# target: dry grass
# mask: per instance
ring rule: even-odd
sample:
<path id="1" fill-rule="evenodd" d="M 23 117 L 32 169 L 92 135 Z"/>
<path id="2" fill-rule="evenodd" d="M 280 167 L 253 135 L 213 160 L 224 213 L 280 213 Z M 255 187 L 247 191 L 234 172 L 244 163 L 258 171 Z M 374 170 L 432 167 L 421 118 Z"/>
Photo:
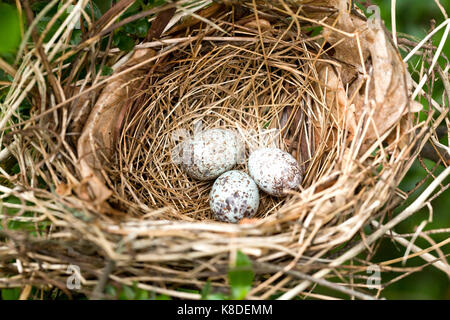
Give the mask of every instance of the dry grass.
<path id="1" fill-rule="evenodd" d="M 14 197 L 21 203 L 3 202 L 0 254 L 0 286 L 45 285 L 55 286 L 70 294 L 65 286 L 68 265 L 79 265 L 83 293 L 100 297 L 106 280 L 119 284 L 138 282 L 138 287 L 174 297 L 199 299 L 201 295 L 177 291 L 179 287 L 200 289 L 208 279 L 216 290 L 226 290 L 226 271 L 238 249 L 252 257 L 257 278 L 248 299 L 268 298 L 275 293 L 282 293 L 281 299 L 301 297 L 332 298 L 314 294 L 315 285 L 332 288 L 351 297 L 372 299 L 364 290 L 370 258 L 379 240 L 399 223 L 428 204 L 433 192 L 447 189 L 442 183 L 450 173 L 448 166 L 419 197 L 400 214 L 390 217 L 391 211 L 409 196 L 396 188 L 427 142 L 431 141 L 441 150 L 449 149 L 438 142 L 437 127 L 448 127 L 448 104 L 440 105 L 421 90 L 427 79 L 440 77 L 445 84 L 448 103 L 448 67 L 441 70 L 436 61 L 443 48 L 423 49 L 425 42 L 417 45 L 411 52 L 430 56 L 432 68 L 421 70 L 421 81 L 410 94 L 426 96 L 429 103 L 428 118 L 420 123 L 416 113 L 405 112 L 386 128 L 377 121 L 378 113 L 391 111 L 376 108 L 373 85 L 377 75 L 365 46 L 367 28 L 364 18 L 358 31 L 340 30 L 338 21 L 348 13 L 317 3 L 301 6 L 280 0 L 274 4 L 262 1 L 242 1 L 241 5 L 223 6 L 203 1 L 192 7 L 181 7 L 182 1 L 162 38 L 141 44 L 136 48 L 150 54 L 132 65 L 126 61 L 131 57 L 113 49 L 100 50 L 98 34 L 110 30 L 114 18 L 127 7 L 122 0 L 121 12 L 110 12 L 109 22 L 90 26 L 96 33 L 75 48 L 67 45 L 72 24 L 79 18 L 87 1 L 80 1 L 57 35 L 41 49 L 31 46 L 25 50 L 9 94 L 2 108 L 2 160 L 14 156 L 20 166 L 20 174 L 12 175 L 2 168 L 1 198 Z M 174 137 L 183 130 L 192 134 L 200 121 L 204 128 L 220 127 L 236 129 L 246 143 L 248 153 L 257 146 L 274 144 L 292 153 L 306 171 L 301 191 L 282 199 L 264 196 L 256 219 L 235 225 L 220 223 L 211 219 L 207 200 L 211 183 L 194 181 L 186 176 L 172 160 L 171 153 L 179 141 Z M 442 271 L 450 273 L 445 257 L 438 249 L 446 243 L 435 244 L 423 250 L 399 235 L 395 240 Z M 111 127 L 84 126 L 101 118 L 104 110 L 96 107 L 109 87 L 118 98 L 111 103 Z M 50 225 L 32 236 L 6 229 L 8 221 L 33 222 L 37 228 L 46 220 Z M 349 54 L 359 64 L 357 69 L 336 56 L 344 43 L 355 50 Z M 113 65 L 115 73 L 107 78 L 96 73 L 94 65 L 99 62 Z M 30 99 L 34 107 L 29 120 L 16 111 L 24 99 Z M 107 201 L 100 201 L 97 190 L 92 190 L 92 176 L 110 192 Z M 48 70 L 38 57 L 44 53 L 48 59 L 57 83 L 49 84 L 44 77 Z M 81 132 L 94 152 L 82 157 L 78 138 Z M 397 63 L 401 71 L 393 86 L 406 87 L 407 77 L 400 59 Z M 70 69 L 57 58 L 58 54 L 77 56 Z M 86 177 L 80 165 L 82 161 L 95 165 Z M 362 105 L 352 123 L 347 109 Z M 173 5 L 150 11 L 150 21 L 156 21 L 154 17 Z M 335 78 L 345 83 L 341 91 L 331 83 Z M 326 31 L 314 36 L 308 32 L 319 26 Z M 406 107 L 411 112 L 412 100 L 405 90 Z M 363 251 L 368 252 L 365 262 L 354 257 Z M 85 78 L 78 78 L 77 69 L 89 70 Z M 342 108 L 340 95 L 344 94 L 350 103 Z M 395 60 L 396 51 L 389 44 L 386 49 Z M 369 224 L 375 228 L 369 235 L 362 229 Z M 328 276 L 339 277 L 340 283 L 328 281 Z M 416 271 L 404 268 L 404 275 Z M 438 258 L 429 253 L 433 250 L 438 251 Z M 380 267 L 388 271 L 389 263 Z"/>
<path id="2" fill-rule="evenodd" d="M 141 90 L 135 94 L 133 105 L 126 114 L 124 127 L 120 134 L 118 158 L 111 166 L 108 176 L 111 181 L 110 187 L 118 194 L 114 197 L 119 204 L 126 198 L 125 206 L 134 208 L 141 213 L 153 208 L 171 207 L 181 214 L 175 219 L 200 220 L 210 219 L 208 196 L 211 182 L 199 182 L 188 178 L 171 156 L 177 145 L 183 141 L 183 136 L 193 136 L 195 130 L 221 127 L 236 130 L 248 147 L 246 153 L 258 146 L 275 145 L 286 147 L 286 142 L 290 142 L 291 150 L 303 167 L 309 167 L 306 181 L 313 181 L 320 177 L 319 165 L 309 165 L 322 159 L 325 148 L 318 147 L 319 151 L 315 152 L 311 126 L 307 127 L 310 118 L 320 119 L 328 116 L 319 109 L 320 101 L 311 86 L 320 82 L 312 72 L 313 52 L 308 51 L 306 38 L 276 40 L 285 30 L 283 25 L 273 31 L 274 35 L 268 35 L 264 47 L 257 39 L 257 31 L 238 25 L 230 25 L 228 13 L 215 23 L 230 34 L 243 34 L 235 37 L 214 36 L 215 41 L 202 38 L 195 41 L 190 41 L 152 67 L 152 73 L 145 79 Z M 259 216 L 263 217 L 280 205 L 282 200 L 264 196 Z M 199 33 L 208 35 L 213 30 L 192 30 L 193 38 Z M 265 63 L 263 50 L 271 51 L 271 58 Z M 304 142 L 303 153 L 298 151 L 301 138 Z M 321 122 L 333 124 L 333 120 L 323 119 Z M 301 75 L 313 74 L 306 81 Z M 240 167 L 246 170 L 246 162 Z M 328 161 L 332 161 L 332 154 Z"/>

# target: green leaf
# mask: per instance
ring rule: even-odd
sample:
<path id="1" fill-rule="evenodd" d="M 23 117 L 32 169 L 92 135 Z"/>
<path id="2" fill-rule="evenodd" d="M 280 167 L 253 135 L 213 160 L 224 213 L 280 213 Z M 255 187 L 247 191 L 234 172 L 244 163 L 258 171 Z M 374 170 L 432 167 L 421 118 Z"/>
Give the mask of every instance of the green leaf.
<path id="1" fill-rule="evenodd" d="M 147 20 L 145 19 L 139 19 L 139 20 L 132 22 L 129 23 L 123 26 L 123 31 L 128 34 L 143 38 L 146 36 L 149 28 L 149 24 Z"/>
<path id="2" fill-rule="evenodd" d="M 211 290 L 211 284 L 209 280 L 205 283 L 205 284 L 203 288 L 202 287 L 201 296 L 202 300 L 207 300 Z"/>
<path id="3" fill-rule="evenodd" d="M 31 3 L 31 8 L 33 12 L 38 13 L 44 9 L 48 4 L 48 1 L 43 0 L 41 1 L 33 1 L 32 5 Z"/>
<path id="4" fill-rule="evenodd" d="M 114 285 L 107 284 L 105 288 L 105 293 L 110 296 L 114 298 L 118 297 L 117 296 L 117 291 L 116 287 L 112 286 Z"/>
<path id="5" fill-rule="evenodd" d="M 58 20 L 63 21 L 67 18 L 72 11 L 74 7 L 74 5 L 69 5 L 66 9 L 58 18 Z M 58 5 L 58 11 L 63 7 L 64 3 L 64 2 L 61 1 Z"/>
<path id="6" fill-rule="evenodd" d="M 121 291 L 119 296 L 119 300 L 133 300 L 135 297 L 135 290 L 131 287 L 125 285 L 122 287 L 122 291 Z"/>
<path id="7" fill-rule="evenodd" d="M 137 36 L 142 38 L 146 36 L 149 29 L 149 24 L 147 20 L 145 19 L 141 19 L 137 21 L 136 22 L 136 34 Z"/>
<path id="8" fill-rule="evenodd" d="M 137 282 L 133 282 L 134 297 L 132 298 L 135 300 L 148 300 L 149 298 L 149 292 L 145 290 L 139 288 Z"/>
<path id="9" fill-rule="evenodd" d="M 226 296 L 224 294 L 220 293 L 212 293 L 214 294 L 209 294 L 206 299 L 209 300 L 227 300 Z"/>
<path id="10" fill-rule="evenodd" d="M 164 0 L 149 0 L 148 5 L 145 6 L 144 9 L 148 9 L 166 4 L 166 1 Z"/>
<path id="11" fill-rule="evenodd" d="M 6 61 L 8 63 L 12 65 L 14 63 L 16 56 L 15 52 L 3 52 L 2 54 L 1 52 L 2 59 Z M 13 79 L 13 77 L 8 74 L 9 75 L 6 75 L 8 81 L 12 81 Z"/>
<path id="12" fill-rule="evenodd" d="M 47 32 L 44 38 L 44 42 L 48 42 L 58 29 L 61 25 L 61 22 L 57 20 L 50 28 Z M 45 16 L 37 23 L 36 27 L 39 33 L 42 34 L 46 28 L 48 24 L 52 18 L 47 16 Z"/>
<path id="13" fill-rule="evenodd" d="M 123 31 L 126 33 L 133 35 L 136 33 L 136 28 L 135 23 L 128 23 L 123 26 Z"/>
<path id="14" fill-rule="evenodd" d="M 101 75 L 104 76 L 108 76 L 112 74 L 113 73 L 113 69 L 111 67 L 107 66 L 103 66 Z"/>
<path id="15" fill-rule="evenodd" d="M 166 295 L 159 295 L 157 296 L 156 296 L 155 300 L 172 300 L 171 297 L 170 297 Z"/>
<path id="16" fill-rule="evenodd" d="M 90 3 L 87 4 L 86 9 L 85 9 L 88 14 L 89 12 L 89 17 L 92 17 L 92 13 L 93 13 L 94 19 L 97 20 L 102 16 L 102 13 L 98 6 L 97 6 L 95 2 L 91 3 L 93 4 L 92 8 L 93 8 L 91 13 L 91 7 Z"/>
<path id="17" fill-rule="evenodd" d="M 247 294 L 251 289 L 254 276 L 254 271 L 253 273 L 251 261 L 248 256 L 239 251 L 238 250 L 236 259 L 235 266 L 228 271 L 228 278 L 231 288 L 231 298 L 234 299 L 241 300 L 245 298 Z"/>
<path id="18" fill-rule="evenodd" d="M 102 15 L 101 11 L 95 3 L 93 3 L 92 10 L 89 2 L 85 7 L 85 11 L 90 19 L 98 20 Z M 73 5 L 69 5 L 66 9 L 58 18 L 59 21 L 64 21 L 69 15 L 73 10 L 75 6 Z M 81 22 L 77 21 L 75 27 L 75 29 L 80 29 L 80 23 Z M 64 2 L 60 2 L 58 6 L 58 11 L 64 4 Z M 88 25 L 86 21 L 85 20 L 84 24 L 87 29 Z"/>
<path id="19" fill-rule="evenodd" d="M 110 8 L 111 8 L 112 4 L 112 0 L 94 0 L 94 2 L 100 10 L 103 14 L 104 13 Z"/>
<path id="20" fill-rule="evenodd" d="M 20 22 L 18 13 L 15 7 L 5 3 L 0 3 L 0 53 L 9 52 L 14 52 L 17 48 L 20 43 L 21 39 L 20 28 Z"/>
<path id="21" fill-rule="evenodd" d="M 73 29 L 72 35 L 70 39 L 70 44 L 73 45 L 79 45 L 77 44 L 81 43 L 82 38 L 82 34 L 81 30 L 79 30 L 75 29 L 74 31 Z"/>
<path id="22" fill-rule="evenodd" d="M 175 290 L 182 292 L 184 292 L 196 294 L 200 294 L 200 292 L 201 291 L 192 289 L 184 288 L 178 288 Z"/>
<path id="23" fill-rule="evenodd" d="M 134 299 L 137 300 L 149 300 L 149 292 L 145 290 L 138 288 L 137 287 Z"/>
<path id="24" fill-rule="evenodd" d="M 118 46 L 119 49 L 123 51 L 131 51 L 134 47 L 135 43 L 133 39 L 127 35 L 121 32 L 118 33 L 113 36 L 113 44 L 117 46 Z"/>
<path id="25" fill-rule="evenodd" d="M 141 6 L 140 1 L 134 1 L 134 3 L 123 13 L 122 17 L 124 18 L 132 15 L 139 12 L 141 10 Z"/>
<path id="26" fill-rule="evenodd" d="M 1 294 L 2 300 L 18 300 L 20 296 L 21 291 L 20 288 L 12 288 L 10 289 L 3 289 L 1 290 Z"/>

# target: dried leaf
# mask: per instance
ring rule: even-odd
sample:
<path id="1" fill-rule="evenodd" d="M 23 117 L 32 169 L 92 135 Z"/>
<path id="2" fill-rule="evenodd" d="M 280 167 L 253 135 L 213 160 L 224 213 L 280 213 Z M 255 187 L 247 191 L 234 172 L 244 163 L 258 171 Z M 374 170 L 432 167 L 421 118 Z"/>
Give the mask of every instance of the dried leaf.
<path id="1" fill-rule="evenodd" d="M 64 183 L 59 183 L 61 184 L 57 185 L 55 192 L 59 195 L 62 196 L 67 196 L 71 194 L 72 188 L 72 187 Z"/>
<path id="2" fill-rule="evenodd" d="M 253 20 L 249 22 L 244 25 L 247 28 L 257 30 L 261 29 L 262 32 L 271 31 L 272 29 L 270 22 L 264 19 L 258 19 L 258 21 L 254 20 Z"/>
<path id="3" fill-rule="evenodd" d="M 337 21 L 330 17 L 326 23 L 334 23 L 336 28 L 356 36 L 350 37 L 340 32 L 325 28 L 323 34 L 325 38 L 335 48 L 333 57 L 342 63 L 342 68 L 339 72 L 340 78 L 334 72 L 330 72 L 330 68 L 326 68 L 328 75 L 327 87 L 331 89 L 326 96 L 327 105 L 339 106 L 336 114 L 340 120 L 345 119 L 345 124 L 351 133 L 355 134 L 356 125 L 362 117 L 369 122 L 369 128 L 364 138 L 365 146 L 369 145 L 393 126 L 399 123 L 402 116 L 408 111 L 416 110 L 418 108 L 408 109 L 410 88 L 406 75 L 406 69 L 401 57 L 391 42 L 380 21 L 371 18 L 370 23 L 357 16 L 349 14 L 347 8 L 349 1 L 345 0 L 336 0 L 328 2 L 341 10 Z M 349 87 L 346 95 L 343 90 L 348 85 Z M 321 75 L 322 80 L 324 71 L 322 68 Z M 359 37 L 359 44 L 356 38 Z"/>
<path id="4" fill-rule="evenodd" d="M 91 91 L 86 94 L 82 94 L 79 98 L 74 100 L 70 107 L 71 112 L 74 114 L 72 118 L 73 120 L 69 123 L 68 130 L 71 133 L 72 137 L 71 139 L 74 144 L 76 144 L 78 139 L 87 120 L 92 109 L 94 99 L 97 93 L 98 92 Z M 66 96 L 74 96 L 79 94 L 81 89 L 80 87 L 76 87 L 71 90 L 72 92 Z"/>
<path id="5" fill-rule="evenodd" d="M 129 94 L 129 88 L 133 88 L 131 84 L 144 70 L 137 70 L 123 75 L 110 82 L 102 91 L 84 127 L 77 146 L 80 173 L 84 181 L 89 184 L 94 200 L 98 203 L 102 203 L 113 194 L 105 185 L 105 179 L 103 178 L 101 169 L 105 163 L 111 160 L 114 152 L 114 129 L 116 125 L 118 117 L 127 101 Z M 130 59 L 120 70 L 124 70 L 155 55 L 155 51 L 151 49 L 141 49 L 136 51 Z"/>

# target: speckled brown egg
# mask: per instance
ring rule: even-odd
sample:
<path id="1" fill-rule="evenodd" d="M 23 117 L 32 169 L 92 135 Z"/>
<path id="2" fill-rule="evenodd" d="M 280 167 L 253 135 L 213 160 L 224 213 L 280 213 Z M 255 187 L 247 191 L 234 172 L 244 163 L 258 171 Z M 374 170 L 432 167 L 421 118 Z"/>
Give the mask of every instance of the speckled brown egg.
<path id="1" fill-rule="evenodd" d="M 203 181 L 215 179 L 223 173 L 233 168 L 241 155 L 242 147 L 236 133 L 231 130 L 217 128 L 208 130 L 196 135 L 182 144 L 182 168 L 192 178 Z"/>
<path id="2" fill-rule="evenodd" d="M 210 195 L 210 206 L 215 218 L 221 221 L 234 223 L 238 222 L 243 218 L 251 218 L 257 212 L 259 204 L 259 194 L 258 187 L 250 176 L 242 171 L 233 170 L 225 173 L 218 177 L 214 183 Z"/>
<path id="3" fill-rule="evenodd" d="M 297 189 L 302 181 L 302 172 L 300 167 L 295 158 L 290 154 L 277 148 L 262 148 L 254 151 L 250 156 L 248 162 L 248 167 L 250 175 L 261 189 L 267 193 L 274 196 L 286 196 L 288 191 Z"/>

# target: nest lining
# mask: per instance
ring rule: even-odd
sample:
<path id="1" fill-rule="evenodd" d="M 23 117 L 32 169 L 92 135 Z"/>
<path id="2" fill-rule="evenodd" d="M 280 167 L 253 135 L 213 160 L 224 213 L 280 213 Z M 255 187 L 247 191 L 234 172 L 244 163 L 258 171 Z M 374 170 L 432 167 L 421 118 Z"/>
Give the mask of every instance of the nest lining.
<path id="1" fill-rule="evenodd" d="M 314 139 L 314 135 L 329 134 L 329 128 L 335 125 L 323 100 L 316 94 L 322 92 L 316 70 L 317 59 L 325 62 L 327 53 L 318 54 L 318 38 L 312 39 L 287 21 L 272 24 L 264 20 L 265 31 L 259 33 L 250 19 L 253 14 L 233 24 L 233 13 L 229 12 L 212 21 L 226 32 L 202 24 L 195 29 L 187 31 L 197 41 L 189 41 L 174 52 L 154 64 L 143 84 L 141 79 L 135 82 L 139 89 L 132 97 L 132 106 L 126 115 L 121 133 L 116 161 L 108 172 L 116 202 L 121 209 L 132 208 L 138 212 L 145 208 L 172 207 L 177 212 L 176 219 L 199 220 L 211 219 L 208 198 L 212 182 L 200 182 L 188 177 L 172 157 L 172 153 L 183 140 L 197 131 L 220 127 L 235 130 L 246 144 L 246 156 L 257 147 L 276 146 L 290 152 L 297 160 L 306 173 L 303 187 L 307 187 L 325 171 L 322 158 L 326 149 L 328 158 L 327 165 L 332 165 L 329 148 L 321 145 L 326 139 Z M 286 199 L 273 197 L 261 192 L 261 203 L 256 217 L 264 217 L 281 207 Z M 246 160 L 236 168 L 247 171 Z"/>

